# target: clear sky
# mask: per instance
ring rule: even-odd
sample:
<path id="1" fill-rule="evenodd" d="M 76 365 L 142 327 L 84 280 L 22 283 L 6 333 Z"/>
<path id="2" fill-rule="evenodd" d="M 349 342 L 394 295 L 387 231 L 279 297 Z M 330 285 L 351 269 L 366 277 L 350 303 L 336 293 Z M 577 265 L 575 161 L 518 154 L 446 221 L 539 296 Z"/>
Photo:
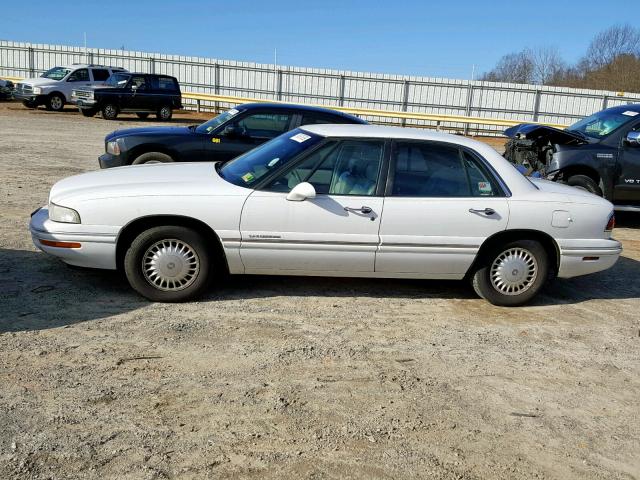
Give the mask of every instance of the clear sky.
<path id="1" fill-rule="evenodd" d="M 273 63 L 276 48 L 278 64 L 363 71 L 458 78 L 470 78 L 474 66 L 477 73 L 490 69 L 503 54 L 533 46 L 557 46 L 566 60 L 572 62 L 581 56 L 595 33 L 617 23 L 639 24 L 637 2 L 629 0 L 534 1 L 478 0 L 431 1 L 375 0 L 259 1 L 255 0 L 199 1 L 132 0 L 123 1 L 28 0 L 23 2 L 9 2 L 0 11 L 0 39 L 81 46 L 86 31 L 88 47 L 126 49 L 268 63 Z"/>

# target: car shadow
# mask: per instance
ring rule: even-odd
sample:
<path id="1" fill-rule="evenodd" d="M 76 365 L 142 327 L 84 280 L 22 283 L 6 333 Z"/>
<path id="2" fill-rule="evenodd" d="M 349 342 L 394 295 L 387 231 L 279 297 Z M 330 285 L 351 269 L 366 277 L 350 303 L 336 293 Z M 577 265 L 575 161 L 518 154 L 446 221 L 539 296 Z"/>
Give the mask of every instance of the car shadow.
<path id="1" fill-rule="evenodd" d="M 51 329 L 88 321 L 98 320 L 139 309 L 149 305 L 148 301 L 136 294 L 120 273 L 101 270 L 71 269 L 61 262 L 40 252 L 0 248 L 0 303 L 2 310 L 0 321 L 0 334 L 14 331 Z M 320 296 L 342 298 L 364 297 L 385 299 L 477 299 L 467 282 L 458 281 L 275 276 L 259 276 L 247 275 L 227 277 L 216 284 L 200 301 L 214 303 L 221 300 L 248 300 L 281 296 L 288 297 Z M 574 304 L 596 299 L 624 299 L 640 297 L 640 284 L 628 280 L 640 277 L 640 262 L 626 257 L 622 257 L 612 269 L 585 277 L 556 280 L 532 302 L 531 306 L 545 306 Z"/>

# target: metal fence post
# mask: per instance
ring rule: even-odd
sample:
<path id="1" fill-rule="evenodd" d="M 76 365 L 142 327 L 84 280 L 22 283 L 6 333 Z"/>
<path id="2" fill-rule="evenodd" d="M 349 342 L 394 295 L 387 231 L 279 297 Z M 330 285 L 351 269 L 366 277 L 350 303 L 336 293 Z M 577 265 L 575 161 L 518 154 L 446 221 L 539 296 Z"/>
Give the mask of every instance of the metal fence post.
<path id="1" fill-rule="evenodd" d="M 87 62 L 90 66 L 91 65 L 94 63 L 94 56 L 93 52 L 89 51 L 86 52 L 87 58 Z"/>
<path id="2" fill-rule="evenodd" d="M 403 97 L 402 110 L 403 112 L 407 112 L 408 107 L 409 89 L 409 84 L 410 84 L 409 80 L 404 80 L 403 85 Z M 406 120 L 407 119 L 403 118 L 401 123 L 403 127 L 406 126 Z"/>
<path id="3" fill-rule="evenodd" d="M 276 97 L 279 102 L 280 101 L 282 100 L 282 71 L 280 68 L 277 72 L 277 76 Z"/>
<path id="4" fill-rule="evenodd" d="M 34 51 L 32 47 L 28 47 L 28 61 L 29 71 L 30 77 L 35 77 L 35 66 Z"/>
<path id="5" fill-rule="evenodd" d="M 220 90 L 220 65 L 216 62 L 214 65 L 214 93 L 219 96 Z M 215 101 L 217 102 L 214 102 L 214 107 L 215 113 L 218 113 L 220 109 L 219 106 L 219 102 Z"/>
<path id="6" fill-rule="evenodd" d="M 472 82 L 469 82 L 468 86 L 467 95 L 467 101 L 465 111 L 466 116 L 471 116 L 471 114 L 473 103 L 474 86 Z M 464 129 L 464 135 L 468 135 L 469 131 L 469 124 L 465 124 Z"/>
<path id="7" fill-rule="evenodd" d="M 344 106 L 345 94 L 345 88 L 346 80 L 345 75 L 340 75 L 339 99 L 339 106 Z"/>
<path id="8" fill-rule="evenodd" d="M 149 60 L 149 73 L 153 74 L 157 73 L 155 71 L 155 60 L 153 57 L 149 57 L 148 62 Z"/>
<path id="9" fill-rule="evenodd" d="M 602 108 L 603 110 L 607 108 L 608 104 L 608 100 L 609 98 L 607 94 L 603 95 Z"/>
<path id="10" fill-rule="evenodd" d="M 536 91 L 534 103 L 533 114 L 533 122 L 537 122 L 539 118 L 540 109 L 541 97 L 542 93 L 540 89 L 536 90 Z"/>

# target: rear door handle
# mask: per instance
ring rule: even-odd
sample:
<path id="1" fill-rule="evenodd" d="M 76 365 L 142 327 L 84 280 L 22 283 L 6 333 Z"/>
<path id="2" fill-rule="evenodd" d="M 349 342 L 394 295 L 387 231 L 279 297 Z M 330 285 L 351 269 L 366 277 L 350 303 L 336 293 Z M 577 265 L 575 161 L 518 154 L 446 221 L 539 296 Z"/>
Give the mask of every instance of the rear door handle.
<path id="1" fill-rule="evenodd" d="M 470 214 L 471 213 L 481 213 L 488 216 L 494 215 L 496 213 L 494 209 L 490 208 L 478 209 L 474 209 L 473 208 L 469 209 Z"/>
<path id="2" fill-rule="evenodd" d="M 371 213 L 373 211 L 371 207 L 365 206 L 363 206 L 359 208 L 345 207 L 344 206 L 344 210 L 348 212 L 356 212 L 360 213 L 367 214 Z"/>

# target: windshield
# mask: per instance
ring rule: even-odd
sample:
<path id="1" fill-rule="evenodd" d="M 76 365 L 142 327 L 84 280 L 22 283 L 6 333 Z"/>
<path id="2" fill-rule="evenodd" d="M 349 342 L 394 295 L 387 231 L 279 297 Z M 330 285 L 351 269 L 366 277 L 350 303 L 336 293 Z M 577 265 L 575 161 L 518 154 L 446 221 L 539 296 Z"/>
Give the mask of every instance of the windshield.
<path id="1" fill-rule="evenodd" d="M 41 75 L 42 78 L 46 78 L 56 80 L 62 80 L 70 71 L 70 69 L 62 67 L 54 67 Z"/>
<path id="2" fill-rule="evenodd" d="M 210 120 L 198 126 L 195 130 L 199 133 L 210 133 L 218 127 L 240 113 L 238 109 L 231 109 L 225 112 L 224 112 Z"/>
<path id="3" fill-rule="evenodd" d="M 613 112 L 605 110 L 585 118 L 567 128 L 568 131 L 577 132 L 589 137 L 597 139 L 601 139 L 607 136 L 620 127 L 635 118 L 640 113 L 635 111 L 619 111 Z"/>
<path id="4" fill-rule="evenodd" d="M 242 187 L 249 187 L 256 184 L 277 168 L 287 163 L 303 151 L 317 144 L 323 137 L 298 129 L 296 129 L 273 139 L 225 164 L 219 171 L 221 177 L 229 182 Z"/>
<path id="5" fill-rule="evenodd" d="M 124 88 L 126 85 L 130 77 L 130 75 L 119 73 L 114 73 L 106 80 L 105 84 L 111 87 L 115 87 Z"/>

